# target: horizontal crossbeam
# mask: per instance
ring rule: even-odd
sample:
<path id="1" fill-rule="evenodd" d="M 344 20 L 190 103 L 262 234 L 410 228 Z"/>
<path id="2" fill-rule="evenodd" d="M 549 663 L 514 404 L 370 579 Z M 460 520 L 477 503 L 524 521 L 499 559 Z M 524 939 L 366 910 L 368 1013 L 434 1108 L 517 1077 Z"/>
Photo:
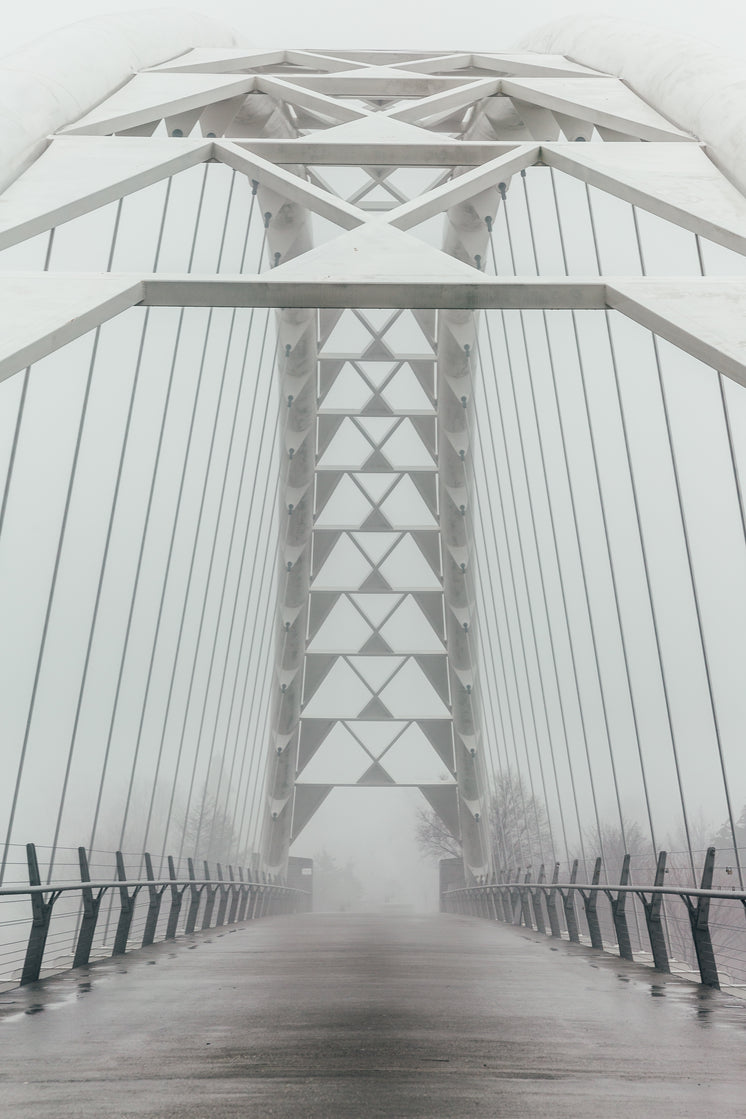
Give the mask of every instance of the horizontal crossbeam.
<path id="1" fill-rule="evenodd" d="M 746 303 L 745 282 L 703 278 L 692 280 L 668 279 L 535 278 L 491 277 L 474 270 L 474 279 L 377 278 L 349 281 L 324 276 L 311 280 L 282 278 L 282 269 L 257 276 L 119 275 L 40 273 L 5 274 L 0 280 L 0 380 L 10 376 L 132 306 L 433 309 L 484 310 L 617 310 L 730 378 L 746 386 L 746 361 L 738 326 Z M 33 318 L 28 318 L 29 297 L 36 300 Z"/>

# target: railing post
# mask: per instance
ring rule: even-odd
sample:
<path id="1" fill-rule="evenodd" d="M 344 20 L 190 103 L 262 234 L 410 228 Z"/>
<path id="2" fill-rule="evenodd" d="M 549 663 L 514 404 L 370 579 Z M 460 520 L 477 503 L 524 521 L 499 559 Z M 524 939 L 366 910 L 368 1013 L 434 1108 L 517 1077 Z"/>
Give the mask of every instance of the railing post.
<path id="1" fill-rule="evenodd" d="M 525 886 L 520 889 L 521 907 L 523 922 L 526 928 L 533 930 L 533 924 L 530 903 L 531 890 L 527 887 L 530 880 L 530 870 L 527 869 L 524 879 Z"/>
<path id="2" fill-rule="evenodd" d="M 205 884 L 206 898 L 205 908 L 201 927 L 203 931 L 209 929 L 211 926 L 212 917 L 216 895 L 218 887 L 216 886 Z M 203 866 L 204 868 L 204 879 L 209 883 L 210 877 L 209 865 L 205 859 Z"/>
<path id="3" fill-rule="evenodd" d="M 579 889 L 583 900 L 591 941 L 591 945 L 594 949 L 603 950 L 603 941 L 597 913 L 598 891 L 594 890 L 586 891 Z M 592 885 L 599 885 L 602 859 L 598 856 L 595 862 L 592 880 Z"/>
<path id="4" fill-rule="evenodd" d="M 255 919 L 259 919 L 265 915 L 268 900 L 267 895 L 267 876 L 265 872 L 261 872 L 261 875 L 258 881 L 259 886 L 257 899 L 254 911 L 254 915 Z"/>
<path id="5" fill-rule="evenodd" d="M 127 948 L 127 944 L 137 896 L 140 890 L 140 886 L 135 886 L 131 893 L 126 884 L 126 870 L 122 852 L 117 850 L 116 855 L 117 877 L 121 884 L 119 888 L 120 900 L 120 913 L 111 956 L 125 955 Z"/>
<path id="6" fill-rule="evenodd" d="M 612 890 L 604 891 L 609 899 L 617 942 L 620 958 L 634 961 L 625 909 L 627 895 L 626 891 L 620 889 L 614 897 Z M 624 856 L 619 885 L 624 886 L 629 885 L 630 856 L 627 852 Z"/>
<path id="7" fill-rule="evenodd" d="M 196 885 L 196 877 L 193 860 L 190 856 L 187 860 L 188 874 L 191 883 L 189 887 L 190 891 L 190 902 L 184 930 L 185 935 L 192 935 L 195 929 L 201 897 L 204 887 Z"/>
<path id="8" fill-rule="evenodd" d="M 239 889 L 240 897 L 240 902 L 237 917 L 237 922 L 243 922 L 246 918 L 246 911 L 251 892 L 250 888 L 250 884 L 247 885 L 244 879 L 244 875 L 243 868 L 239 867 L 238 871 L 240 883 Z"/>
<path id="9" fill-rule="evenodd" d="M 521 917 L 521 902 L 520 889 L 510 888 L 511 908 L 511 924 L 516 925 L 520 925 Z M 517 867 L 514 878 L 517 883 L 520 876 L 520 867 Z"/>
<path id="10" fill-rule="evenodd" d="M 471 886 L 470 896 L 472 905 L 472 915 L 479 918 L 484 918 L 484 898 L 481 890 L 482 880 L 481 875 L 480 878 L 474 881 Z"/>
<path id="11" fill-rule="evenodd" d="M 266 877 L 263 872 L 257 872 L 256 877 L 256 891 L 253 910 L 253 918 L 256 920 L 261 918 L 264 902 L 264 893 Z"/>
<path id="12" fill-rule="evenodd" d="M 492 874 L 490 881 L 490 888 L 489 892 L 490 906 L 492 917 L 495 921 L 503 921 L 503 916 L 502 901 L 500 887 L 499 876 L 500 872 L 497 871 Z"/>
<path id="13" fill-rule="evenodd" d="M 566 924 L 568 932 L 569 940 L 574 943 L 579 943 L 580 940 L 574 903 L 574 890 L 572 886 L 565 892 L 560 889 L 559 892 L 563 899 L 563 904 Z M 574 884 L 577 878 L 578 864 L 578 860 L 574 859 L 570 877 L 570 883 Z"/>
<path id="14" fill-rule="evenodd" d="M 470 894 L 472 906 L 472 916 L 478 916 L 483 919 L 484 913 L 484 895 L 481 888 L 482 884 L 481 880 L 478 882 L 474 882 L 472 886 Z"/>
<path id="15" fill-rule="evenodd" d="M 77 967 L 88 965 L 99 913 L 101 901 L 105 891 L 101 889 L 95 897 L 92 889 L 83 885 L 82 890 L 83 913 L 72 966 Z M 81 880 L 83 884 L 91 881 L 86 851 L 84 847 L 78 847 L 78 854 Z"/>
<path id="16" fill-rule="evenodd" d="M 217 862 L 217 874 L 221 885 L 217 888 L 220 894 L 220 898 L 216 920 L 216 927 L 224 926 L 229 896 L 231 891 L 230 887 L 226 885 L 222 885 L 223 881 L 223 873 L 221 864 Z"/>
<path id="17" fill-rule="evenodd" d="M 558 881 L 560 864 L 556 862 L 554 868 L 552 882 L 552 886 L 545 891 L 545 898 L 551 933 L 552 937 L 561 939 L 561 927 L 557 910 L 557 899 L 556 895 L 557 891 L 554 887 Z"/>
<path id="18" fill-rule="evenodd" d="M 255 918 L 258 903 L 259 887 L 257 882 L 252 879 L 252 871 L 247 870 L 247 876 L 249 895 L 249 899 L 248 910 L 246 916 L 247 921 Z"/>
<path id="19" fill-rule="evenodd" d="M 489 882 L 487 892 L 487 897 L 489 913 L 489 919 L 496 922 L 499 918 L 498 915 L 496 897 L 496 878 L 494 873 L 493 873 Z"/>
<path id="20" fill-rule="evenodd" d="M 531 899 L 537 931 L 542 934 L 546 934 L 546 927 L 541 902 L 543 893 L 538 887 L 530 892 Z M 538 884 L 544 881 L 544 867 L 543 863 L 540 867 L 538 878 Z"/>
<path id="21" fill-rule="evenodd" d="M 513 880 L 513 874 L 512 869 L 508 867 L 505 874 L 504 881 L 505 887 L 502 896 L 506 923 L 513 924 L 513 901 L 512 892 L 508 884 Z"/>
<path id="22" fill-rule="evenodd" d="M 265 880 L 266 884 L 262 909 L 262 917 L 274 916 L 274 908 L 275 894 L 273 877 L 270 873 L 265 876 Z"/>
<path id="23" fill-rule="evenodd" d="M 642 903 L 645 915 L 651 949 L 655 969 L 669 974 L 670 970 L 661 917 L 662 894 L 652 894 L 649 901 L 643 891 L 636 891 Z M 663 886 L 666 868 L 667 854 L 664 850 L 659 853 L 654 886 Z"/>
<path id="24" fill-rule="evenodd" d="M 157 887 L 151 884 L 154 880 L 154 873 L 150 853 L 144 852 L 144 859 L 146 870 L 146 875 L 149 881 L 148 889 L 149 893 L 149 904 L 142 941 L 142 947 L 147 947 L 154 942 L 160 912 L 162 897 L 166 886 Z"/>
<path id="25" fill-rule="evenodd" d="M 172 856 L 168 856 L 169 877 L 172 883 L 170 887 L 171 891 L 171 903 L 165 937 L 166 940 L 175 939 L 183 898 L 183 894 L 186 887 L 179 888 L 175 883 L 177 878 L 174 860 Z"/>
<path id="26" fill-rule="evenodd" d="M 38 980 L 41 968 L 54 903 L 59 895 L 59 891 L 51 890 L 46 901 L 43 893 L 34 893 L 30 894 L 32 910 L 32 923 L 20 984 L 25 985 Z M 41 882 L 35 845 L 29 842 L 26 847 L 29 881 L 30 886 L 41 886 Z"/>
<path id="27" fill-rule="evenodd" d="M 497 871 L 492 876 L 491 881 L 490 896 L 492 913 L 495 921 L 502 921 L 502 900 L 501 902 Z"/>
<path id="28" fill-rule="evenodd" d="M 501 882 L 498 894 L 498 900 L 500 915 L 500 919 L 505 923 L 512 923 L 512 914 L 509 891 L 504 884 L 506 880 L 509 881 L 509 871 L 505 873 L 501 870 Z"/>
<path id="29" fill-rule="evenodd" d="M 228 925 L 235 923 L 240 896 L 240 888 L 236 882 L 232 865 L 228 865 L 228 871 L 229 879 L 231 884 L 229 888 L 230 892 L 231 902 L 227 920 Z"/>
<path id="30" fill-rule="evenodd" d="M 682 895 L 688 912 L 702 985 L 719 989 L 720 985 L 709 926 L 710 897 L 697 897 L 696 904 L 690 896 Z M 712 889 L 716 850 L 713 846 L 707 849 L 702 875 L 700 888 L 704 890 Z"/>

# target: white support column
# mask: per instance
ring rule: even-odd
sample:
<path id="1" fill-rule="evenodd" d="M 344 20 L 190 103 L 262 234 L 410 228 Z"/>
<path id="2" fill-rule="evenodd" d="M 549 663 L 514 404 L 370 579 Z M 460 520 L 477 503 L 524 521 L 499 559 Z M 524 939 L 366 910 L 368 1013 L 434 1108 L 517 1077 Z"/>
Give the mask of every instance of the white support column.
<path id="1" fill-rule="evenodd" d="M 276 312 L 276 362 L 279 378 L 279 443 L 280 495 L 278 557 L 279 571 L 272 698 L 261 846 L 266 869 L 273 875 L 285 875 L 292 827 L 293 791 L 296 772 L 309 592 L 315 448 L 317 333 L 315 308 L 285 308 Z M 258 177 L 257 199 L 267 228 L 267 252 L 271 267 L 308 251 L 313 244 L 309 212 L 298 203 L 278 195 L 272 188 L 264 185 Z M 248 750 L 265 748 L 260 738 L 264 727 L 249 728 L 254 737 L 245 744 Z M 272 131 L 278 137 L 290 131 L 278 115 L 272 117 Z M 244 126 L 252 107 L 248 102 L 243 115 Z"/>
<path id="2" fill-rule="evenodd" d="M 459 796 L 459 819 L 465 869 L 475 879 L 492 871 L 487 789 L 481 721 L 478 665 L 475 657 L 478 623 L 472 562 L 474 546 L 471 499 L 473 476 L 471 439 L 473 400 L 473 379 L 476 369 L 478 334 L 478 315 L 473 311 L 442 310 L 439 314 L 438 345 L 438 428 L 440 519 L 442 540 L 447 642 L 454 728 L 455 761 Z M 495 186 L 467 202 L 449 209 L 443 250 L 474 267 L 485 259 L 489 235 L 485 217 L 494 218 L 499 202 L 499 192 Z"/>

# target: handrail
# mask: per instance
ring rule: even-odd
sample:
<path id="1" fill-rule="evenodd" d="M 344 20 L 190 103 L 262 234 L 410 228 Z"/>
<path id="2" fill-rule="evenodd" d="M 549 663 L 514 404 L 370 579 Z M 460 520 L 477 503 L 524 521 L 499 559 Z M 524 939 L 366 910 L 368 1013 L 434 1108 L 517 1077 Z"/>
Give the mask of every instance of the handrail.
<path id="1" fill-rule="evenodd" d="M 52 892 L 61 893 L 84 889 L 92 890 L 127 887 L 189 886 L 243 887 L 265 889 L 278 889 L 307 897 L 309 893 L 280 883 L 249 880 L 201 879 L 184 878 L 180 879 L 147 879 L 138 879 L 91 881 L 72 883 L 53 883 L 38 885 L 23 885 L 8 887 L 0 887 L 0 896 L 22 896 Z"/>
<path id="2" fill-rule="evenodd" d="M 507 882 L 484 883 L 448 890 L 450 894 L 475 890 L 487 890 L 495 887 L 512 888 L 524 888 L 528 886 L 534 889 L 539 889 L 546 893 L 555 889 L 585 890 L 599 892 L 612 891 L 637 894 L 641 893 L 710 898 L 727 900 L 734 899 L 746 902 L 746 890 L 719 890 L 684 887 L 645 885 L 622 885 L 614 883 L 599 884 L 576 882 L 559 882 L 553 883 L 531 881 L 527 882 L 512 881 Z"/>
<path id="3" fill-rule="evenodd" d="M 209 865 L 204 861 L 204 877 L 196 878 L 193 858 L 187 859 L 189 877 L 177 877 L 174 858 L 168 857 L 168 878 L 155 878 L 151 857 L 147 852 L 142 855 L 147 877 L 128 878 L 123 853 L 116 852 L 116 879 L 91 880 L 86 849 L 78 848 L 80 882 L 42 882 L 35 844 L 26 844 L 29 883 L 0 886 L 0 899 L 29 898 L 31 905 L 31 924 L 20 981 L 22 986 L 39 979 L 55 904 L 62 894 L 80 893 L 81 907 L 75 932 L 71 933 L 72 967 L 84 966 L 89 963 L 102 901 L 109 891 L 119 893 L 119 910 L 111 952 L 112 957 L 128 951 L 137 900 L 141 892 L 147 890 L 148 906 L 144 929 L 139 946 L 148 947 L 155 942 L 163 897 L 170 890 L 170 904 L 163 940 L 176 939 L 184 899 L 188 892 L 189 899 L 182 935 L 194 934 L 204 894 L 201 929 L 216 928 L 269 916 L 296 914 L 310 909 L 311 895 L 307 891 L 286 885 L 262 874 L 260 879 L 252 879 L 259 872 L 239 867 L 237 878 L 231 865 L 227 867 L 228 877 L 224 877 L 221 864 L 217 863 L 217 877 L 211 877 Z"/>
<path id="4" fill-rule="evenodd" d="M 555 864 L 553 880 L 547 882 L 542 865 L 537 881 L 531 881 L 529 872 L 520 882 L 520 871 L 508 870 L 508 881 L 480 881 L 467 886 L 452 886 L 441 893 L 442 911 L 524 925 L 542 933 L 546 932 L 542 900 L 546 909 L 552 937 L 561 938 L 558 910 L 563 911 L 568 938 L 571 942 L 580 943 L 574 899 L 577 892 L 582 899 L 592 948 L 605 950 L 597 908 L 598 896 L 604 894 L 609 902 L 620 957 L 634 960 L 624 904 L 630 894 L 638 898 L 643 907 L 654 967 L 661 972 L 670 972 L 662 906 L 665 897 L 679 897 L 686 908 L 702 985 L 719 988 L 720 983 L 709 923 L 710 902 L 715 901 L 738 901 L 746 908 L 746 890 L 713 888 L 716 848 L 710 847 L 706 851 L 700 886 L 663 885 L 668 852 L 659 852 L 654 881 L 649 884 L 630 884 L 630 855 L 625 855 L 619 883 L 600 883 L 601 860 L 597 859 L 592 882 L 577 882 L 578 860 L 574 861 L 569 882 L 559 882 L 559 863 Z"/>

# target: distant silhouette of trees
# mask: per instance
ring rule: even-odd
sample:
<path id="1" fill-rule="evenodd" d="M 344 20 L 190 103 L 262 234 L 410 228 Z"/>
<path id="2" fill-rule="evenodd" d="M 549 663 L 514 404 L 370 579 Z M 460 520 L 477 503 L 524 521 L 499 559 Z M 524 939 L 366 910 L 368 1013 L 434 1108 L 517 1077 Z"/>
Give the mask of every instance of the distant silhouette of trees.
<path id="1" fill-rule="evenodd" d="M 516 870 L 533 871 L 536 878 L 541 863 L 552 860 L 552 848 L 548 814 L 543 800 L 533 795 L 520 774 L 513 770 L 505 770 L 496 776 L 494 791 L 490 799 L 488 817 L 494 865 L 502 874 Z M 424 855 L 439 858 L 461 856 L 462 850 L 459 839 L 452 835 L 436 812 L 429 808 L 421 808 L 418 813 L 415 833 L 418 846 Z"/>
<path id="2" fill-rule="evenodd" d="M 495 789 L 490 804 L 490 827 L 495 867 L 504 873 L 522 871 L 531 873 L 532 878 L 536 879 L 541 865 L 551 863 L 553 851 L 549 818 L 544 801 L 533 794 L 520 773 L 512 769 L 496 774 Z"/>
<path id="3" fill-rule="evenodd" d="M 353 862 L 349 861 L 343 866 L 339 866 L 333 856 L 324 849 L 313 856 L 313 901 L 315 910 L 325 912 L 341 912 L 356 909 L 363 895 L 365 889 L 355 873 Z"/>
<path id="4" fill-rule="evenodd" d="M 242 858 L 236 858 L 236 850 L 238 839 L 232 815 L 218 805 L 215 795 L 204 785 L 200 797 L 190 810 L 184 824 L 184 850 L 186 854 L 212 862 L 219 861 L 224 864 L 236 862 L 240 865 L 244 864 Z"/>
<path id="5" fill-rule="evenodd" d="M 640 859 L 644 858 L 646 867 L 645 875 L 642 880 L 646 880 L 655 861 L 650 839 L 637 821 L 624 818 L 622 824 L 611 822 L 602 822 L 600 831 L 595 827 L 586 829 L 583 835 L 586 866 L 583 865 L 583 852 L 578 845 L 577 850 L 571 852 L 571 857 L 578 859 L 583 876 L 592 875 L 595 859 L 600 856 L 603 858 L 602 879 L 612 883 L 618 883 L 625 854 L 632 855 L 631 867 L 633 875 Z"/>

